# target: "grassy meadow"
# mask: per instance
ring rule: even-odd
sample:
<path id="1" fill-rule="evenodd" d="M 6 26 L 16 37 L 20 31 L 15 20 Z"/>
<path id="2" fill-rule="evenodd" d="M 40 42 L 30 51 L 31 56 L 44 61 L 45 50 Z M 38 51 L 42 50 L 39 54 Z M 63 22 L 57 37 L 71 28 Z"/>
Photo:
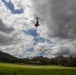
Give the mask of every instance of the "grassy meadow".
<path id="1" fill-rule="evenodd" d="M 0 75 L 76 75 L 76 68 L 67 67 L 59 66 L 54 66 L 50 65 L 46 66 L 32 65 L 20 65 L 5 63 L 0 63 Z"/>

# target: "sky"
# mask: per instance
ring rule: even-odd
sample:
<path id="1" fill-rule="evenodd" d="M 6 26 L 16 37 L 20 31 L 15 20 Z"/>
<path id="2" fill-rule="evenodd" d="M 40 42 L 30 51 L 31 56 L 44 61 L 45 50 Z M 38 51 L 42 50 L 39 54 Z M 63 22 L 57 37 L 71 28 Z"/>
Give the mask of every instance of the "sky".
<path id="1" fill-rule="evenodd" d="M 60 55 L 67 56 L 71 55 L 72 56 L 76 56 L 76 0 L 42 0 L 0 0 L 0 50 L 4 52 L 8 53 L 19 58 L 27 58 L 27 57 L 31 58 L 37 56 L 42 56 L 50 58 Z M 36 17 L 40 18 L 39 21 L 39 25 L 37 28 L 33 25 L 36 23 Z"/>

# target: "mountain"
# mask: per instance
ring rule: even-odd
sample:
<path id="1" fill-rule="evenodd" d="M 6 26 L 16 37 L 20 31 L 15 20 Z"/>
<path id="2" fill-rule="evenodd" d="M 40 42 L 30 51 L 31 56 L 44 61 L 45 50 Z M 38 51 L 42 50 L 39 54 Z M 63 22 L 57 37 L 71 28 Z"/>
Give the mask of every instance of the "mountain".
<path id="1" fill-rule="evenodd" d="M 5 53 L 1 51 L 0 52 L 0 62 L 10 62 L 11 63 L 18 62 L 18 58 L 15 57 L 7 53 Z"/>

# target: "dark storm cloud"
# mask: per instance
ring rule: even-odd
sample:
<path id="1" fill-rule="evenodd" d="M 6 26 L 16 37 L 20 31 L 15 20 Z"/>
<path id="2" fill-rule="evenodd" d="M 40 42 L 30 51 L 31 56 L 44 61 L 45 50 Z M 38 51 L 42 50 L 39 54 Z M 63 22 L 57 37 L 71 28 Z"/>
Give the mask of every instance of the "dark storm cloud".
<path id="1" fill-rule="evenodd" d="M 69 55 L 70 52 L 68 47 L 62 46 L 61 46 L 57 49 L 56 47 L 57 51 L 53 54 L 56 55 Z"/>
<path id="2" fill-rule="evenodd" d="M 76 0 L 51 0 L 50 2 L 51 6 L 50 10 L 50 14 L 49 17 L 51 15 L 50 19 L 51 17 L 51 22 L 53 23 L 48 23 L 51 25 L 48 25 L 48 29 L 49 27 L 52 32 L 52 34 L 50 34 L 50 36 L 62 38 L 66 39 L 73 38 L 73 39 L 76 38 Z"/>
<path id="3" fill-rule="evenodd" d="M 14 36 L 12 33 L 14 30 L 15 29 L 11 27 L 7 27 L 7 24 L 6 26 L 0 18 L 0 45 L 8 45 L 12 43 Z"/>
<path id="4" fill-rule="evenodd" d="M 7 27 L 7 24 L 6 26 L 0 18 L 0 32 L 9 33 L 10 33 L 15 30 L 14 29 L 13 27 Z"/>
<path id="5" fill-rule="evenodd" d="M 40 0 L 36 1 L 37 0 L 32 0 L 34 5 L 35 14 L 37 17 L 37 15 L 41 17 L 41 18 L 45 18 L 44 19 L 47 24 L 48 30 L 49 28 L 48 36 L 50 37 L 54 37 L 57 38 L 55 37 L 63 39 L 67 39 L 74 38 L 72 39 L 76 38 L 76 0 L 46 0 L 48 1 L 44 0 Z"/>
<path id="6" fill-rule="evenodd" d="M 48 37 L 52 39 L 53 38 L 56 43 L 62 42 L 64 44 L 59 46 L 56 44 L 53 48 L 54 55 L 76 55 L 76 40 L 75 42 L 76 38 L 76 0 L 37 0 L 39 1 L 35 0 L 32 0 L 33 4 L 34 7 L 33 7 L 35 15 L 36 16 L 38 16 L 43 19 L 47 26 L 48 32 L 46 34 Z M 73 44 L 74 42 L 75 46 Z M 44 29 L 43 30 L 44 32 Z M 67 42 L 68 41 L 70 42 Z"/>

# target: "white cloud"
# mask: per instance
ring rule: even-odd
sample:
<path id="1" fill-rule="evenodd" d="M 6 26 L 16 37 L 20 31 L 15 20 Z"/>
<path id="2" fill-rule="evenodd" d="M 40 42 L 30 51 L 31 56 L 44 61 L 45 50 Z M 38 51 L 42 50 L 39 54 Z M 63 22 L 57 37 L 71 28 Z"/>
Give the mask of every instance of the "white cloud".
<path id="1" fill-rule="evenodd" d="M 50 49 L 50 45 L 48 45 L 48 42 L 41 43 L 39 42 L 34 48 L 34 50 L 43 51 L 48 51 L 46 50 Z"/>
<path id="2" fill-rule="evenodd" d="M 23 30 L 27 31 L 28 29 L 35 28 L 32 24 L 30 26 L 28 22 L 30 22 L 30 16 L 31 14 L 32 16 L 31 12 L 30 14 L 29 13 L 30 9 L 29 11 L 27 10 L 32 8 L 30 8 L 26 9 L 26 6 L 30 6 L 31 4 L 31 2 L 27 3 L 25 3 L 29 1 L 27 0 L 28 1 L 24 0 L 26 1 L 18 0 L 11 0 L 11 1 L 14 5 L 15 9 L 21 8 L 24 9 L 24 13 L 20 14 L 12 14 L 8 8 L 7 10 L 7 8 L 3 2 L 1 0 L 0 3 L 1 7 L 0 5 L 0 11 L 1 17 L 0 17 L 3 21 L 6 25 L 7 23 L 7 26 L 11 27 L 10 26 L 14 28 L 14 32 L 11 34 L 14 34 L 14 36 L 12 35 L 8 35 L 8 37 L 10 37 L 11 40 L 13 37 L 14 41 L 13 39 L 12 44 L 6 46 L 4 45 L 0 46 L 0 50 L 2 50 L 3 51 L 11 54 L 18 57 L 21 55 L 24 56 L 23 53 L 25 52 L 26 54 L 26 50 L 31 47 L 33 46 L 33 38 L 35 38 L 31 36 L 26 34 L 23 32 L 21 31 Z M 8 39 L 7 40 L 5 36 L 6 42 L 7 45 L 9 43 L 6 41 L 11 41 Z M 1 37 L 2 37 L 2 36 L 0 33 Z M 18 36 L 17 37 L 17 38 L 14 37 Z M 28 14 L 29 14 L 28 16 L 27 14 Z M 5 33 L 4 35 L 6 35 Z M 15 43 L 16 41 L 16 45 Z M 29 19 L 26 19 L 27 18 Z"/>
<path id="3" fill-rule="evenodd" d="M 16 34 L 17 38 L 16 37 L 14 42 L 13 40 L 14 43 L 16 41 L 17 44 L 16 45 L 12 44 L 7 46 L 3 45 L 4 46 L 0 46 L 0 49 L 5 52 L 7 52 L 15 56 L 20 57 L 31 57 L 36 56 L 41 52 L 43 51 L 45 54 L 44 56 L 50 57 L 54 57 L 54 56 L 62 54 L 63 55 L 74 55 L 75 57 L 76 52 L 75 48 L 76 42 L 75 40 L 76 36 L 76 28 L 75 24 L 76 12 L 75 5 L 76 7 L 76 1 L 74 0 L 56 0 L 58 1 L 54 0 L 37 0 L 39 1 L 35 0 L 11 0 L 11 1 L 14 5 L 15 9 L 21 9 L 21 7 L 24 11 L 23 13 L 19 14 L 12 14 L 9 8 L 8 10 L 7 8 L 3 2 L 1 0 L 0 3 L 0 12 L 1 16 L 0 18 L 3 20 L 4 24 L 5 24 L 10 27 L 10 26 L 14 28 L 14 36 L 14 38 Z M 35 45 L 32 44 L 36 41 L 32 40 L 35 38 L 33 36 L 29 35 L 28 35 L 25 33 L 21 31 L 24 30 L 26 31 L 30 29 L 36 29 L 32 23 L 32 20 L 36 22 L 35 17 L 37 16 L 42 19 L 39 20 L 40 24 L 39 22 L 40 26 L 37 29 L 37 33 L 41 35 L 40 36 L 45 38 L 48 39 L 49 39 L 55 43 L 42 42 L 44 43 L 39 42 Z M 34 50 L 32 51 L 28 51 L 29 48 L 33 48 L 34 46 Z M 9 36 L 13 37 L 12 35 L 7 36 L 9 37 Z M 17 40 L 18 39 L 20 40 Z"/>

